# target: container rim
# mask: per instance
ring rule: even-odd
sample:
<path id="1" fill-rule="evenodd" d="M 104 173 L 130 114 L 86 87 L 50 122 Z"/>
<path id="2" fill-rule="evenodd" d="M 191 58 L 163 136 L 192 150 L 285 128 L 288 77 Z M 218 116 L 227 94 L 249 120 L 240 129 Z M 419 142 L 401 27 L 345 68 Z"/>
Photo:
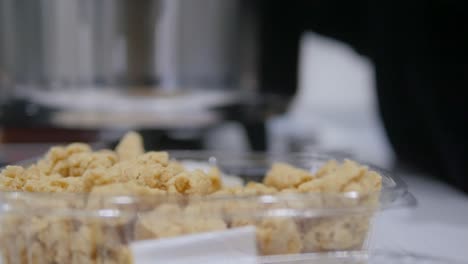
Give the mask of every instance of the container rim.
<path id="1" fill-rule="evenodd" d="M 314 161 L 325 162 L 331 160 L 336 160 L 341 162 L 347 159 L 352 160 L 380 174 L 386 180 L 385 185 L 383 181 L 381 192 L 401 192 L 399 191 L 408 192 L 408 185 L 396 173 L 360 159 L 349 156 L 345 154 L 341 155 L 331 154 L 324 152 L 292 152 L 285 154 L 261 152 L 228 153 L 219 151 L 199 150 L 168 150 L 170 157 L 179 158 L 193 159 L 200 158 L 198 159 L 204 158 L 213 165 L 215 165 L 217 160 L 221 157 L 230 159 L 235 158 L 240 158 L 250 162 L 252 158 L 260 160 L 267 160 L 272 162 L 289 161 L 293 161 L 299 159 L 310 159 Z M 346 195 L 350 194 L 352 196 L 356 195 L 355 192 L 349 192 L 340 194 Z M 210 161 L 214 158 L 213 162 Z"/>
<path id="2" fill-rule="evenodd" d="M 263 195 L 238 195 L 196 196 L 185 196 L 174 194 L 138 195 L 116 194 L 101 194 L 99 195 L 93 194 L 93 198 L 101 199 L 114 205 L 126 205 L 137 204 L 142 201 L 166 202 L 178 202 L 182 201 L 199 202 L 234 201 L 244 201 L 255 202 L 261 204 L 272 204 L 284 202 L 299 201 L 304 201 L 320 199 L 342 199 L 342 201 L 357 201 L 373 195 L 378 195 L 380 198 L 380 203 L 378 209 L 382 210 L 397 207 L 413 206 L 417 204 L 413 195 L 409 192 L 406 184 L 400 177 L 389 171 L 355 158 L 349 158 L 361 164 L 378 173 L 382 176 L 382 188 L 379 192 L 361 193 L 355 191 L 342 193 L 290 193 Z M 284 154 L 279 154 L 264 152 L 229 153 L 218 151 L 194 150 L 167 150 L 171 158 L 177 160 L 202 160 L 206 161 L 211 165 L 216 165 L 225 159 L 229 161 L 245 162 L 260 161 L 271 163 L 272 162 L 305 159 L 316 162 L 325 162 L 331 159 L 342 161 L 349 157 L 344 156 L 328 155 L 326 153 L 310 152 L 299 152 Z M 37 199 L 55 199 L 65 201 L 85 201 L 90 197 L 90 193 L 48 193 L 13 191 L 0 191 L 0 205 L 4 206 L 6 200 L 29 199 L 33 201 Z M 368 206 L 348 206 L 344 208 L 340 206 L 323 208 L 311 208 L 312 212 L 326 211 L 332 213 L 334 209 L 342 212 L 343 210 L 358 211 L 369 210 Z M 28 165 L 38 159 L 29 159 L 15 165 Z M 5 207 L 1 210 L 5 211 Z"/>

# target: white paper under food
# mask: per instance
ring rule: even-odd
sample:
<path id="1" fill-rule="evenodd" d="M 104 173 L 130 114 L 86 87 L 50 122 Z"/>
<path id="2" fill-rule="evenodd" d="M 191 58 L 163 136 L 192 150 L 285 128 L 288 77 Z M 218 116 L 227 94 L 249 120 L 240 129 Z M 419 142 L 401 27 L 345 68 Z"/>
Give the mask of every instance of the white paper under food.
<path id="1" fill-rule="evenodd" d="M 206 233 L 172 238 L 141 241 L 135 242 L 130 245 L 133 252 L 135 264 L 151 264 L 155 263 L 176 264 L 217 264 L 222 263 L 231 264 L 257 264 L 257 252 L 255 227 L 244 227 L 223 231 Z"/>

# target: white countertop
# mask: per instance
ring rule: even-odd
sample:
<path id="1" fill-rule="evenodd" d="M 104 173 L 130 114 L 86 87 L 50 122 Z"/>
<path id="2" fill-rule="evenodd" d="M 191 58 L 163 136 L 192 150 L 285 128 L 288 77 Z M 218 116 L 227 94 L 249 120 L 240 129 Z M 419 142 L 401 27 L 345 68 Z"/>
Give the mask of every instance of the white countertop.
<path id="1" fill-rule="evenodd" d="M 374 242 L 377 249 L 389 250 L 447 258 L 462 261 L 468 263 L 468 195 L 465 194 L 445 184 L 421 175 L 411 175 L 407 174 L 402 176 L 408 184 L 411 192 L 416 196 L 418 203 L 417 208 L 401 209 L 396 209 L 384 212 L 378 217 L 375 226 Z"/>

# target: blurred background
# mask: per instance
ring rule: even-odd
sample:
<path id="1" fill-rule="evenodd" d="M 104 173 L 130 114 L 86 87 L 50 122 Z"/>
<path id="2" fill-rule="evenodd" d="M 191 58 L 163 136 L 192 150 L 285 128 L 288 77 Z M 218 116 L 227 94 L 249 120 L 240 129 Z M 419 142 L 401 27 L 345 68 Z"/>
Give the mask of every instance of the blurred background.
<path id="1" fill-rule="evenodd" d="M 455 237 L 468 237 L 468 226 L 467 197 L 458 190 L 468 191 L 467 154 L 468 117 L 465 92 L 468 82 L 468 24 L 463 1 L 360 1 L 190 0 L 0 0 L 0 164 L 7 164 L 40 155 L 52 145 L 75 141 L 86 141 L 97 147 L 112 147 L 120 136 L 128 130 L 136 130 L 144 134 L 146 149 L 209 149 L 233 152 L 264 151 L 279 153 L 317 151 L 364 160 L 401 173 L 420 199 L 420 207 L 416 211 L 400 213 L 384 221 L 387 231 L 404 228 L 422 241 L 434 241 L 425 246 L 402 238 L 390 231 L 382 235 L 382 242 L 405 250 L 409 248 L 422 253 L 435 253 L 467 260 L 468 256 L 462 249 L 468 242 Z M 449 236 L 453 243 L 443 246 L 430 233 Z"/>

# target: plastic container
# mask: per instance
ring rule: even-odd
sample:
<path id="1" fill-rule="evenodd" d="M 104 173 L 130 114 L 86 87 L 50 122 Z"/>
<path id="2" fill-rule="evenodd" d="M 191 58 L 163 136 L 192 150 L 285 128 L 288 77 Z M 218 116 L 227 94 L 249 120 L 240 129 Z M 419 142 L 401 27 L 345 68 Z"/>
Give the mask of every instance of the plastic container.
<path id="1" fill-rule="evenodd" d="M 62 194 L 7 192 L 0 193 L 1 211 L 0 239 L 4 264 L 19 263 L 132 263 L 134 258 L 131 247 L 135 242 L 145 240 L 158 242 L 169 237 L 180 237 L 208 232 L 213 233 L 248 226 L 255 227 L 256 263 L 327 263 L 363 263 L 369 247 L 372 228 L 372 220 L 378 211 L 394 207 L 414 204 L 414 198 L 408 191 L 406 186 L 399 178 L 373 166 L 369 167 L 383 176 L 381 192 L 365 194 L 352 193 L 334 194 L 317 193 L 301 194 L 291 193 L 283 194 L 203 197 L 159 196 L 132 196 L 125 195 L 113 196 L 82 194 Z M 236 175 L 247 181 L 261 181 L 266 172 L 274 162 L 282 161 L 314 172 L 331 157 L 309 154 L 295 154 L 279 156 L 258 153 L 238 154 L 183 151 L 170 152 L 171 157 L 181 161 L 204 162 L 208 165 L 217 165 L 224 174 Z M 153 263 L 159 262 L 156 255 Z M 181 246 L 180 251 L 184 252 L 185 248 Z M 343 262 L 323 262 L 330 261 L 347 261 Z"/>

